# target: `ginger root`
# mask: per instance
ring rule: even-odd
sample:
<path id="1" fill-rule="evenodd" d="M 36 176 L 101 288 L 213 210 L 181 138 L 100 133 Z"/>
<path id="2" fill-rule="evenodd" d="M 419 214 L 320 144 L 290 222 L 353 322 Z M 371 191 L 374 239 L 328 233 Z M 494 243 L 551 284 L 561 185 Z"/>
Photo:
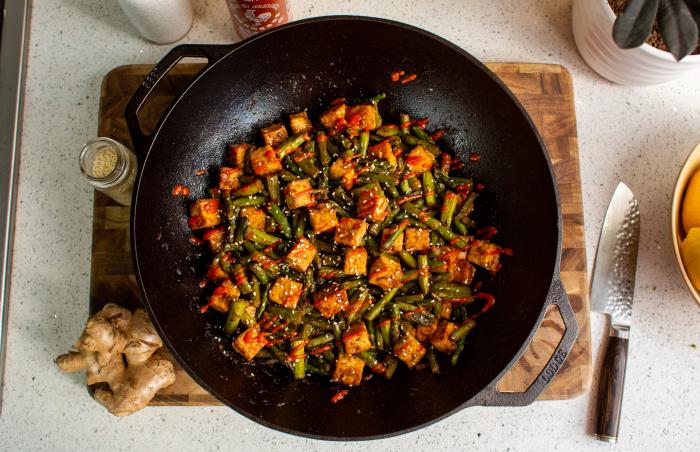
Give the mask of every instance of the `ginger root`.
<path id="1" fill-rule="evenodd" d="M 110 389 L 97 388 L 93 397 L 114 415 L 125 416 L 141 409 L 152 399 L 159 390 L 175 382 L 175 375 L 172 363 L 158 354 L 153 354 L 163 345 L 144 309 L 138 309 L 133 313 L 115 304 L 106 304 L 102 310 L 89 318 L 84 331 L 71 351 L 58 357 L 56 363 L 60 369 L 66 372 L 75 372 L 86 368 L 86 378 L 88 385 L 106 383 Z"/>

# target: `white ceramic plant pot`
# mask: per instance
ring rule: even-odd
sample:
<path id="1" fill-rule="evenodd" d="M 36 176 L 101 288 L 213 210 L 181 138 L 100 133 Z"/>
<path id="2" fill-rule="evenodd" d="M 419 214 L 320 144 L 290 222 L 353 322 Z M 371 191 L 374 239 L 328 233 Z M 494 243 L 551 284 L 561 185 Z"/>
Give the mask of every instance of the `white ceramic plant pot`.
<path id="1" fill-rule="evenodd" d="M 606 0 L 573 0 L 572 23 L 574 38 L 580 53 L 589 66 L 604 77 L 614 82 L 626 85 L 650 85 L 664 83 L 680 78 L 700 69 L 700 55 L 689 55 L 680 62 L 675 61 L 671 54 L 646 44 L 637 48 L 624 50 L 617 47 L 612 37 L 613 26 L 616 17 Z"/>

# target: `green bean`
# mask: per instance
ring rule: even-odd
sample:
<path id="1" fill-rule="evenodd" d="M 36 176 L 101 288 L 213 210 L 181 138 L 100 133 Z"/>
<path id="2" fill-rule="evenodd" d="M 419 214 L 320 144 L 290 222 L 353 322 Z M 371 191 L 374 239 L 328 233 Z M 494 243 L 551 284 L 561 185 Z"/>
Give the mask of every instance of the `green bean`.
<path id="1" fill-rule="evenodd" d="M 269 212 L 280 227 L 280 232 L 284 237 L 288 238 L 292 238 L 292 230 L 287 218 L 282 210 L 279 205 L 271 202 L 268 206 L 268 210 Z"/>
<path id="2" fill-rule="evenodd" d="M 241 217 L 238 222 L 238 226 L 236 229 L 234 237 L 234 242 L 239 244 L 243 241 L 246 230 L 247 231 L 249 220 L 247 217 Z"/>
<path id="3" fill-rule="evenodd" d="M 418 256 L 418 279 L 419 285 L 423 294 L 426 295 L 430 292 L 430 275 L 428 263 L 428 256 L 423 254 Z"/>
<path id="4" fill-rule="evenodd" d="M 323 345 L 328 344 L 333 342 L 334 336 L 330 333 L 323 333 L 323 334 L 313 337 L 308 341 L 307 346 L 309 349 Z"/>
<path id="5" fill-rule="evenodd" d="M 390 348 L 391 340 L 391 319 L 385 319 L 378 323 L 379 332 L 382 338 L 382 340 L 385 345 L 387 349 Z"/>
<path id="6" fill-rule="evenodd" d="M 425 130 L 418 126 L 412 126 L 411 128 L 411 132 L 418 138 L 431 144 L 434 144 L 434 142 L 430 136 Z"/>
<path id="7" fill-rule="evenodd" d="M 270 200 L 275 203 L 281 203 L 281 195 L 280 184 L 279 179 L 277 173 L 266 177 L 266 185 L 270 196 Z"/>
<path id="8" fill-rule="evenodd" d="M 428 359 L 430 366 L 431 372 L 434 374 L 439 374 L 440 372 L 439 365 L 438 363 L 436 354 L 433 347 L 431 346 L 428 350 Z"/>
<path id="9" fill-rule="evenodd" d="M 300 177 L 289 171 L 285 170 L 282 170 L 279 172 L 280 178 L 286 182 L 291 182 L 300 179 Z"/>
<path id="10" fill-rule="evenodd" d="M 299 238 L 303 237 L 304 236 L 304 232 L 306 228 L 306 217 L 302 215 L 298 218 L 298 222 L 294 229 L 294 237 Z"/>
<path id="11" fill-rule="evenodd" d="M 316 319 L 317 318 L 307 317 L 302 321 L 309 324 L 315 328 L 322 331 L 329 331 L 333 329 L 333 325 L 328 321 L 324 319 L 320 318 Z"/>
<path id="12" fill-rule="evenodd" d="M 320 162 L 323 167 L 329 167 L 331 159 L 328 150 L 328 144 L 327 137 L 324 132 L 320 131 L 316 133 L 316 140 L 317 146 L 319 153 L 319 158 Z"/>
<path id="13" fill-rule="evenodd" d="M 414 269 L 417 268 L 417 263 L 414 257 L 407 251 L 404 250 L 398 253 L 400 259 L 404 264 L 410 268 Z"/>
<path id="14" fill-rule="evenodd" d="M 433 176 L 430 171 L 426 171 L 422 173 L 423 189 L 426 204 L 428 207 L 432 207 L 436 205 L 435 186 Z"/>
<path id="15" fill-rule="evenodd" d="M 304 174 L 300 167 L 288 156 L 283 159 L 283 162 L 286 168 L 299 178 L 303 178 Z"/>
<path id="16" fill-rule="evenodd" d="M 290 340 L 290 357 L 295 358 L 293 362 L 293 374 L 295 379 L 301 379 L 305 378 L 306 368 L 306 361 L 304 353 L 305 349 L 304 343 L 304 339 L 294 339 Z"/>
<path id="17" fill-rule="evenodd" d="M 338 132 L 333 132 L 332 137 L 335 141 L 339 143 L 346 151 L 349 151 L 354 150 L 354 146 L 351 140 L 345 137 L 345 136 Z"/>
<path id="18" fill-rule="evenodd" d="M 410 117 L 408 114 L 404 113 L 400 113 L 400 124 L 401 122 L 400 131 L 401 135 L 408 135 L 410 132 L 409 127 L 405 125 L 410 123 Z"/>
<path id="19" fill-rule="evenodd" d="M 231 195 L 235 197 L 246 197 L 256 195 L 264 190 L 264 184 L 260 180 L 256 179 L 254 181 L 232 192 Z"/>
<path id="20" fill-rule="evenodd" d="M 404 318 L 411 323 L 417 324 L 421 326 L 427 326 L 431 325 L 434 320 L 434 315 L 425 311 L 424 311 L 417 308 L 412 311 L 409 311 L 404 314 Z"/>
<path id="21" fill-rule="evenodd" d="M 247 303 L 243 300 L 235 299 L 230 305 L 226 321 L 224 326 L 224 330 L 227 334 L 231 334 L 235 332 L 238 327 L 245 310 Z"/>
<path id="22" fill-rule="evenodd" d="M 341 324 L 338 322 L 332 324 L 332 329 L 334 337 L 336 348 L 337 346 L 339 353 L 343 353 L 344 349 L 342 339 L 342 333 Z"/>
<path id="23" fill-rule="evenodd" d="M 311 155 L 296 162 L 302 172 L 311 177 L 315 177 L 319 174 L 321 170 L 314 164 L 313 158 Z M 304 153 L 313 153 L 315 148 L 315 142 L 309 142 L 304 145 Z"/>
<path id="24" fill-rule="evenodd" d="M 344 271 L 339 268 L 333 267 L 321 267 L 318 271 L 318 277 L 326 279 L 333 279 L 342 278 L 348 276 Z"/>
<path id="25" fill-rule="evenodd" d="M 457 342 L 457 346 L 451 357 L 451 365 L 456 366 L 458 362 L 460 356 L 463 351 L 466 339 L 466 336 L 465 336 Z"/>
<path id="26" fill-rule="evenodd" d="M 251 296 L 251 302 L 254 307 L 259 307 L 261 303 L 261 289 L 259 281 L 256 277 L 252 277 L 252 291 L 250 292 Z"/>
<path id="27" fill-rule="evenodd" d="M 265 285 L 264 284 L 261 288 L 261 299 L 260 306 L 257 308 L 256 313 L 256 319 L 258 320 L 261 318 L 267 307 L 268 299 L 269 286 Z"/>
<path id="28" fill-rule="evenodd" d="M 399 185 L 399 189 L 404 195 L 409 194 L 410 194 L 412 190 L 409 183 L 407 179 L 403 179 L 400 183 Z"/>
<path id="29" fill-rule="evenodd" d="M 326 377 L 330 376 L 330 370 L 323 369 L 319 367 L 307 363 L 306 365 L 306 369 L 311 372 L 318 375 Z"/>
<path id="30" fill-rule="evenodd" d="M 379 251 L 379 245 L 376 240 L 372 237 L 368 235 L 365 238 L 365 246 L 367 250 L 368 253 L 374 255 L 378 253 Z"/>
<path id="31" fill-rule="evenodd" d="M 398 367 L 399 363 L 398 359 L 391 355 L 389 355 L 387 359 L 387 363 L 386 370 L 384 373 L 385 377 L 390 380 L 393 376 Z"/>
<path id="32" fill-rule="evenodd" d="M 410 304 L 418 302 L 423 300 L 424 299 L 424 295 L 420 294 L 415 294 L 411 295 L 408 295 L 396 297 L 394 300 L 395 303 L 405 303 Z M 415 309 L 415 306 L 412 306 L 412 309 Z"/>
<path id="33" fill-rule="evenodd" d="M 288 362 L 286 358 L 287 357 L 284 352 L 283 352 L 277 347 L 273 345 L 268 345 L 269 350 L 273 353 L 276 359 L 286 367 L 290 369 L 291 370 L 293 370 L 293 363 Z"/>
<path id="34" fill-rule="evenodd" d="M 367 330 L 370 342 L 374 348 L 375 347 L 376 347 L 377 342 L 376 341 L 376 334 L 375 327 L 373 322 L 365 319 L 364 323 Z"/>
<path id="35" fill-rule="evenodd" d="M 444 224 L 447 228 L 451 227 L 452 219 L 456 208 L 458 197 L 454 192 L 448 191 L 445 195 L 442 206 L 441 211 L 440 222 Z"/>
<path id="36" fill-rule="evenodd" d="M 381 369 L 384 369 L 383 363 L 380 363 L 376 356 L 372 353 L 368 351 L 362 351 L 355 355 L 363 360 L 368 366 L 372 370 L 376 369 L 380 369 L 378 366 L 381 366 Z M 381 373 L 381 371 L 378 372 Z"/>
<path id="37" fill-rule="evenodd" d="M 401 133 L 400 129 L 395 125 L 391 124 L 393 125 L 384 125 L 376 130 L 376 134 L 383 138 L 386 138 L 397 135 Z"/>
<path id="38" fill-rule="evenodd" d="M 450 336 L 450 340 L 457 342 L 469 334 L 476 325 L 476 321 L 470 320 L 463 324 L 458 328 L 452 332 Z"/>
<path id="39" fill-rule="evenodd" d="M 397 239 L 403 234 L 405 230 L 409 223 L 404 221 L 399 224 L 396 228 L 387 238 L 385 242 L 382 247 L 383 250 L 389 250 Z"/>
<path id="40" fill-rule="evenodd" d="M 469 246 L 467 240 L 448 229 L 437 220 L 433 218 L 429 218 L 425 215 L 415 206 L 409 202 L 405 202 L 401 207 L 415 217 L 429 228 L 436 231 L 453 245 L 461 249 L 465 249 Z"/>
<path id="41" fill-rule="evenodd" d="M 253 291 L 253 289 L 246 277 L 245 272 L 241 264 L 235 264 L 233 267 L 233 272 L 235 281 L 240 291 L 243 295 L 247 295 Z"/>
<path id="42" fill-rule="evenodd" d="M 467 226 L 461 221 L 456 216 L 453 220 L 454 225 L 458 232 L 463 235 L 467 235 L 468 231 Z"/>
<path id="43" fill-rule="evenodd" d="M 470 188 L 473 183 L 472 179 L 467 178 L 451 177 L 447 176 L 441 172 L 436 172 L 436 178 L 447 186 L 455 190 L 463 187 Z"/>
<path id="44" fill-rule="evenodd" d="M 252 227 L 248 227 L 244 235 L 245 238 L 254 242 L 259 245 L 263 246 L 267 246 L 276 244 L 282 241 L 281 239 L 275 236 L 271 235 Z"/>
<path id="45" fill-rule="evenodd" d="M 239 207 L 252 206 L 260 206 L 266 202 L 266 197 L 262 195 L 255 195 L 253 196 L 249 196 L 237 198 L 231 201 L 231 205 Z"/>
<path id="46" fill-rule="evenodd" d="M 275 150 L 277 155 L 280 159 L 288 155 L 292 151 L 297 148 L 301 146 L 308 137 L 309 136 L 305 133 L 294 135 L 286 139 L 281 143 L 278 146 Z"/>
<path id="47" fill-rule="evenodd" d="M 360 134 L 360 138 L 359 149 L 360 153 L 363 157 L 366 156 L 368 147 L 369 145 L 369 133 L 368 131 L 364 131 Z"/>
<path id="48" fill-rule="evenodd" d="M 273 304 L 267 307 L 267 312 L 272 315 L 276 315 L 294 325 L 298 325 L 303 323 L 303 312 L 298 309 L 292 309 Z"/>
<path id="49" fill-rule="evenodd" d="M 394 304 L 390 305 L 391 319 L 391 330 L 390 328 L 391 336 L 391 340 L 394 345 L 399 341 L 400 337 L 400 311 L 398 306 Z"/>
<path id="50" fill-rule="evenodd" d="M 260 264 L 256 263 L 249 266 L 250 270 L 252 271 L 262 284 L 266 284 L 270 282 L 270 277 Z"/>
<path id="51" fill-rule="evenodd" d="M 477 196 L 476 192 L 471 192 L 468 196 L 457 215 L 457 218 L 461 221 L 466 223 L 470 214 L 473 210 L 474 206 L 474 202 Z"/>
<path id="52" fill-rule="evenodd" d="M 398 292 L 398 288 L 393 288 L 384 294 L 384 295 L 365 315 L 365 319 L 369 320 L 373 320 L 377 317 L 396 294 Z"/>

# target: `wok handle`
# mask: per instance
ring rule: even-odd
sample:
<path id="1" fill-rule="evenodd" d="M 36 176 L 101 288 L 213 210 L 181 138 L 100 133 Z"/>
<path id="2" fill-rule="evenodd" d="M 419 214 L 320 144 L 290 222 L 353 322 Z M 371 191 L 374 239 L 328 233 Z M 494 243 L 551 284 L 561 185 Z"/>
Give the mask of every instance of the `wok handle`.
<path id="1" fill-rule="evenodd" d="M 141 83 L 130 100 L 125 110 L 125 117 L 137 157 L 141 160 L 151 144 L 152 136 L 144 133 L 138 116 L 140 110 L 147 99 L 159 83 L 176 64 L 182 59 L 188 57 L 207 58 L 207 65 L 198 73 L 201 73 L 235 48 L 237 45 L 209 45 L 187 44 L 175 47 L 154 67 Z M 195 76 L 190 83 L 195 80 Z"/>
<path id="2" fill-rule="evenodd" d="M 578 334 L 578 324 L 576 317 L 561 280 L 555 279 L 552 283 L 547 299 L 547 305 L 553 304 L 557 306 L 564 322 L 565 332 L 556 349 L 541 372 L 526 391 L 521 393 L 499 392 L 496 386 L 497 382 L 483 390 L 475 399 L 475 405 L 490 406 L 526 406 L 535 401 L 559 370 L 570 352 Z"/>

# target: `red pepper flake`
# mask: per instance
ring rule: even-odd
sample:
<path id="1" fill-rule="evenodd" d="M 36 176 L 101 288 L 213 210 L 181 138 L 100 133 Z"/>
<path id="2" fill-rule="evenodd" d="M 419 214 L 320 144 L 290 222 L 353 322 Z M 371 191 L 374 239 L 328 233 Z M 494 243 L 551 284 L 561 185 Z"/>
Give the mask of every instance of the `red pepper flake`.
<path id="1" fill-rule="evenodd" d="M 413 121 L 413 124 L 424 129 L 426 127 L 429 122 L 429 118 L 425 117 L 424 118 L 420 118 Z"/>
<path id="2" fill-rule="evenodd" d="M 372 373 L 383 374 L 386 372 L 386 367 L 381 363 L 379 363 L 377 364 L 371 368 Z"/>
<path id="3" fill-rule="evenodd" d="M 330 398 L 331 403 L 337 403 L 341 400 L 349 393 L 349 389 L 343 389 L 334 394 L 331 399 Z"/>
<path id="4" fill-rule="evenodd" d="M 200 169 L 201 170 L 196 170 L 195 173 L 196 176 L 202 176 L 206 174 L 206 170 Z"/>
<path id="5" fill-rule="evenodd" d="M 344 97 L 340 97 L 331 101 L 330 104 L 332 106 L 337 106 L 344 103 L 345 102 L 345 98 Z"/>
<path id="6" fill-rule="evenodd" d="M 324 345 L 316 348 L 308 352 L 309 355 L 317 355 L 323 353 L 332 349 L 334 347 L 330 344 L 326 344 Z"/>
<path id="7" fill-rule="evenodd" d="M 469 156 L 469 160 L 472 162 L 477 162 L 481 160 L 481 156 L 477 153 L 476 152 L 472 152 Z"/>
<path id="8" fill-rule="evenodd" d="M 206 280 L 201 280 L 198 285 L 201 289 L 205 288 L 207 283 Z"/>
<path id="9" fill-rule="evenodd" d="M 186 186 L 181 184 L 177 184 L 172 190 L 172 196 L 176 197 L 179 196 L 185 197 L 189 196 L 190 192 L 190 189 Z"/>
<path id="10" fill-rule="evenodd" d="M 487 240 L 494 237 L 497 233 L 497 229 L 493 226 L 489 226 L 482 229 L 477 230 L 475 234 L 477 236 L 484 240 Z"/>
<path id="11" fill-rule="evenodd" d="M 322 133 L 321 132 L 318 136 L 317 134 L 316 140 L 319 142 L 323 142 L 328 140 L 328 138 L 326 134 Z"/>
<path id="12" fill-rule="evenodd" d="M 477 183 L 475 186 L 476 191 L 480 192 L 485 189 L 485 185 L 481 183 Z"/>
<path id="13" fill-rule="evenodd" d="M 401 128 L 406 129 L 410 127 L 412 125 L 412 121 L 405 121 L 407 122 L 402 122 L 400 126 Z"/>
<path id="14" fill-rule="evenodd" d="M 190 243 L 196 246 L 201 246 L 203 243 L 203 241 L 197 237 L 191 236 L 189 238 Z"/>
<path id="15" fill-rule="evenodd" d="M 391 73 L 391 77 L 390 77 L 392 82 L 398 82 L 401 76 L 399 71 L 394 71 Z"/>
<path id="16" fill-rule="evenodd" d="M 464 167 L 464 163 L 461 159 L 452 163 L 450 167 L 450 171 L 455 171 L 460 169 Z"/>
<path id="17" fill-rule="evenodd" d="M 471 184 L 460 184 L 455 187 L 455 191 L 461 193 L 465 193 L 470 191 L 471 189 Z"/>
<path id="18" fill-rule="evenodd" d="M 437 141 L 444 137 L 444 130 L 442 129 L 438 129 L 432 134 L 430 136 L 433 141 Z"/>
<path id="19" fill-rule="evenodd" d="M 416 80 L 417 76 L 416 74 L 410 74 L 401 79 L 400 83 L 405 85 L 415 80 Z"/>
<path id="20" fill-rule="evenodd" d="M 380 327 L 383 327 L 391 323 L 392 318 L 388 318 L 378 323 L 379 328 Z"/>

